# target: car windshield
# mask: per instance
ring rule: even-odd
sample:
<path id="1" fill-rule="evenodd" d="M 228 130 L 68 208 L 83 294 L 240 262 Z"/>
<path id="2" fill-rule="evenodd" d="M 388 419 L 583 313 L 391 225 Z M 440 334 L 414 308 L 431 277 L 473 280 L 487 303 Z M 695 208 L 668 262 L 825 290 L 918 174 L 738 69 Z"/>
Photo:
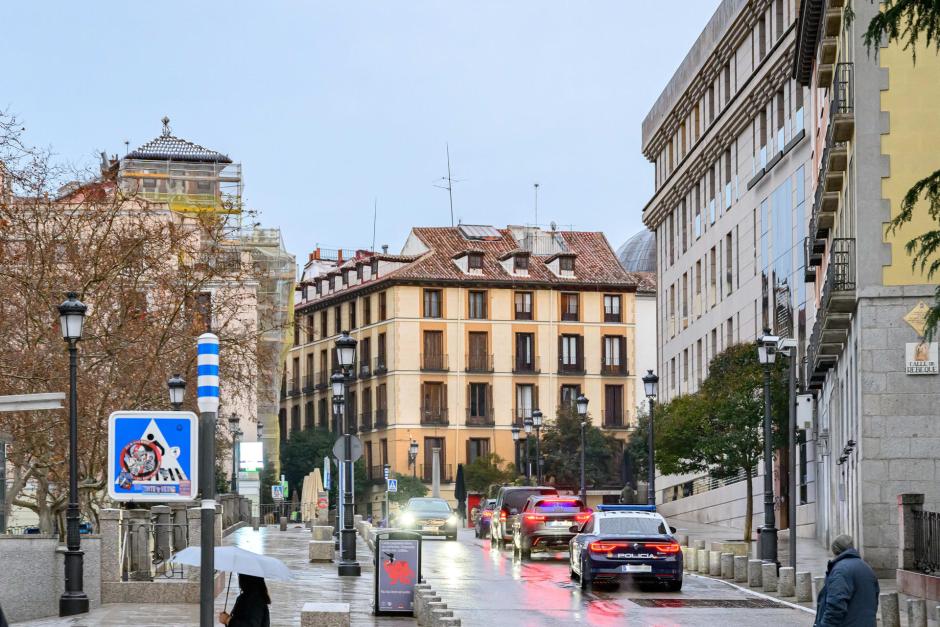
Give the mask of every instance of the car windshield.
<path id="1" fill-rule="evenodd" d="M 643 535 L 666 534 L 667 532 L 665 526 L 660 520 L 648 517 L 632 516 L 606 516 L 598 519 L 600 534 L 621 535 L 639 534 Z"/>
<path id="2" fill-rule="evenodd" d="M 493 500 L 488 500 L 485 504 L 483 508 L 484 509 L 486 510 L 490 510 L 494 508 L 496 502 L 494 498 Z"/>
<path id="3" fill-rule="evenodd" d="M 530 496 L 537 495 L 557 495 L 557 490 L 550 488 L 545 488 L 541 489 L 519 490 L 508 492 L 504 495 L 503 506 L 507 508 L 521 510 Z"/>
<path id="4" fill-rule="evenodd" d="M 409 503 L 408 509 L 421 512 L 442 513 L 450 513 L 450 508 L 446 501 L 440 500 L 416 500 Z"/>
<path id="5" fill-rule="evenodd" d="M 551 513 L 579 513 L 582 509 L 582 505 L 580 500 L 572 499 L 545 499 L 536 502 L 534 510 L 538 512 Z"/>

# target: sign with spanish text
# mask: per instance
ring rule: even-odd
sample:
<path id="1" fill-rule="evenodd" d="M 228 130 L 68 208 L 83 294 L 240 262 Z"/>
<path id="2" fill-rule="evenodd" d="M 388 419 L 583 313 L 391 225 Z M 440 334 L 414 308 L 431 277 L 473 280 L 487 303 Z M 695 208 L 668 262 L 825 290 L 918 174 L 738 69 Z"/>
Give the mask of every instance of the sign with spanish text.
<path id="1" fill-rule="evenodd" d="M 907 343 L 905 352 L 906 374 L 911 375 L 921 375 L 938 374 L 938 343 L 922 341 L 918 343 Z"/>
<path id="2" fill-rule="evenodd" d="M 198 424 L 196 415 L 190 412 L 144 411 L 120 411 L 110 414 L 108 426 L 108 494 L 114 501 L 156 502 L 193 501 L 198 483 Z"/>
<path id="3" fill-rule="evenodd" d="M 375 609 L 377 613 L 398 613 L 411 614 L 414 609 L 414 590 L 419 578 L 419 561 L 420 539 L 380 539 L 376 545 L 378 569 Z"/>

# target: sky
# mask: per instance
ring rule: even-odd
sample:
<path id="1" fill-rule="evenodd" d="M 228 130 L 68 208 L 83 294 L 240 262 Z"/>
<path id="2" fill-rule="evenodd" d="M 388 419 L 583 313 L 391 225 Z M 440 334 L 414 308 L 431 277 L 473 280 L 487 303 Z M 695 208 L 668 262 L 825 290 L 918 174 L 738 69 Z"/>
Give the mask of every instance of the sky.
<path id="1" fill-rule="evenodd" d="M 373 209 L 377 207 L 375 244 L 398 252 L 412 226 L 447 226 L 451 221 L 447 191 L 434 186 L 447 174 L 445 146 L 450 148 L 454 222 L 498 225 L 536 223 L 533 183 L 539 183 L 538 224 L 604 232 L 614 248 L 643 227 L 640 213 L 653 191 L 653 167 L 640 152 L 640 130 L 643 119 L 715 9 L 720 0 L 493 0 L 255 1 L 73 2 L 13 2 L 4 7 L 1 43 L 0 108 L 21 118 L 30 144 L 53 150 L 59 160 L 81 167 L 96 167 L 100 151 L 121 155 L 160 134 L 162 116 L 170 116 L 173 134 L 226 154 L 242 164 L 246 205 L 259 211 L 262 225 L 281 227 L 288 248 L 302 263 L 311 249 L 372 247 Z"/>

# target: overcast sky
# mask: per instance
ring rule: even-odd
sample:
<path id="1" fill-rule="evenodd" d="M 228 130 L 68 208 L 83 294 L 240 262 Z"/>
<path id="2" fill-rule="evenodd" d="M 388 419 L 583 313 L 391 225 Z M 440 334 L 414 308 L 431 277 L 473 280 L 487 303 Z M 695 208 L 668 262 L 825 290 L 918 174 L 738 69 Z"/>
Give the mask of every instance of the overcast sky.
<path id="1" fill-rule="evenodd" d="M 247 204 L 260 210 L 263 224 L 282 227 L 288 248 L 302 260 L 313 247 L 370 247 L 374 201 L 378 203 L 376 246 L 387 243 L 397 252 L 412 225 L 449 225 L 448 193 L 433 186 L 446 173 L 445 144 L 449 142 L 453 175 L 455 220 L 496 225 L 534 223 L 533 183 L 540 183 L 538 222 L 605 232 L 614 248 L 642 227 L 640 213 L 652 190 L 652 167 L 640 153 L 640 123 L 720 0 L 525 0 L 273 2 L 240 1 L 68 2 L 13 2 L 4 6 L 0 56 L 0 107 L 18 115 L 27 127 L 27 140 L 76 165 L 96 165 L 98 151 L 123 154 L 126 139 L 132 149 L 159 134 L 163 115 L 169 115 L 174 134 L 219 151 L 242 163 Z"/>

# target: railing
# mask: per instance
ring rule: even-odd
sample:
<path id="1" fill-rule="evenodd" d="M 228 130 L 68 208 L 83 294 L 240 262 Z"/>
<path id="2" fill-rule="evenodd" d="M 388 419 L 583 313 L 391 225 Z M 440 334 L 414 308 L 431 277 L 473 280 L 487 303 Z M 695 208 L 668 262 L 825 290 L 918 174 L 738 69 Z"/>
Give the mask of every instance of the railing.
<path id="1" fill-rule="evenodd" d="M 912 510 L 914 534 L 914 566 L 921 572 L 930 574 L 940 570 L 940 513 L 927 511 Z"/>
<path id="2" fill-rule="evenodd" d="M 514 320 L 532 320 L 532 311 L 523 311 L 518 309 L 514 309 Z"/>
<path id="3" fill-rule="evenodd" d="M 563 312 L 561 315 L 561 320 L 564 321 L 575 321 L 575 322 L 579 320 L 579 316 L 578 312 Z"/>
<path id="4" fill-rule="evenodd" d="M 467 357 L 467 363 L 466 372 L 488 373 L 493 371 L 493 355 L 469 353 Z"/>
<path id="5" fill-rule="evenodd" d="M 835 79 L 833 85 L 833 97 L 831 106 L 830 115 L 839 114 L 851 114 L 854 110 L 854 64 L 850 62 L 844 62 L 836 64 Z"/>
<path id="6" fill-rule="evenodd" d="M 324 389 L 328 386 L 329 380 L 329 376 L 326 370 L 322 370 L 317 374 L 316 387 L 318 389 Z"/>
<path id="7" fill-rule="evenodd" d="M 383 408 L 380 408 L 375 410 L 375 429 L 383 429 L 388 427 L 387 419 L 387 409 Z"/>
<path id="8" fill-rule="evenodd" d="M 387 363 L 387 359 L 385 355 L 380 355 L 374 359 L 373 373 L 376 375 L 380 375 L 384 374 L 388 372 Z"/>
<path id="9" fill-rule="evenodd" d="M 513 373 L 526 373 L 537 374 L 540 372 L 538 358 L 534 357 L 527 359 L 521 357 L 517 355 L 513 361 Z"/>
<path id="10" fill-rule="evenodd" d="M 830 302 L 834 292 L 851 291 L 856 290 L 856 284 L 854 238 L 835 238 L 831 243 L 826 279 L 821 296 L 821 309 L 827 308 Z"/>
<path id="11" fill-rule="evenodd" d="M 443 372 L 448 370 L 448 362 L 447 355 L 441 354 L 423 353 L 421 359 L 421 369 L 427 371 L 432 371 Z"/>
<path id="12" fill-rule="evenodd" d="M 610 312 L 604 311 L 604 322 L 608 322 L 617 323 L 622 322 L 622 316 L 621 312 Z"/>
<path id="13" fill-rule="evenodd" d="M 368 478 L 372 483 L 379 484 L 385 483 L 384 470 L 384 465 L 374 465 L 368 468 L 369 471 Z"/>
<path id="14" fill-rule="evenodd" d="M 602 363 L 601 368 L 601 374 L 605 376 L 625 376 L 629 373 L 625 364 L 610 364 Z"/>
<path id="15" fill-rule="evenodd" d="M 293 380 L 288 383 L 288 391 L 287 389 L 288 396 L 295 396 L 300 394 L 300 383 L 299 378 L 294 380 Z"/>
<path id="16" fill-rule="evenodd" d="M 490 427 L 494 426 L 495 421 L 492 408 L 489 408 L 485 415 L 472 415 L 470 408 L 467 408 L 466 413 L 466 426 Z"/>
<path id="17" fill-rule="evenodd" d="M 603 411 L 603 426 L 606 428 L 620 428 L 620 429 L 628 427 L 624 420 L 624 413 L 622 409 L 611 409 L 605 408 Z"/>
<path id="18" fill-rule="evenodd" d="M 360 431 L 368 431 L 372 429 L 373 415 L 372 411 L 363 411 L 360 415 Z"/>
<path id="19" fill-rule="evenodd" d="M 189 532 L 188 523 L 160 522 L 151 518 L 127 518 L 120 520 L 120 564 L 122 581 L 153 581 L 155 574 L 170 579 L 184 579 L 183 566 L 168 562 L 171 556 L 189 545 Z"/>
<path id="20" fill-rule="evenodd" d="M 565 373 L 570 374 L 584 374 L 585 372 L 583 363 L 579 361 L 575 363 L 566 363 L 561 359 L 559 359 L 558 366 L 558 372 L 561 374 Z"/>
<path id="21" fill-rule="evenodd" d="M 532 417 L 533 408 L 522 408 L 516 407 L 513 411 L 513 425 L 521 428 L 524 424 L 524 419 Z"/>
<path id="22" fill-rule="evenodd" d="M 315 384 L 315 379 L 314 375 L 308 374 L 303 377 L 303 392 L 306 393 L 313 392 Z"/>
<path id="23" fill-rule="evenodd" d="M 261 524 L 276 524 L 281 516 L 290 519 L 292 511 L 290 502 L 282 502 L 280 503 L 267 503 L 259 505 L 260 520 Z"/>
<path id="24" fill-rule="evenodd" d="M 358 373 L 360 378 L 367 378 L 372 375 L 371 366 L 371 359 L 363 359 L 359 365 Z"/>
<path id="25" fill-rule="evenodd" d="M 427 483 L 432 482 L 432 477 L 433 465 L 419 465 L 418 474 L 421 477 L 422 481 Z M 440 465 L 440 481 L 443 483 L 448 483 L 453 481 L 452 465 Z"/>
<path id="26" fill-rule="evenodd" d="M 448 411 L 446 407 L 442 408 L 437 407 L 433 408 L 429 407 L 421 407 L 421 425 L 439 425 L 446 426 L 448 423 Z"/>

